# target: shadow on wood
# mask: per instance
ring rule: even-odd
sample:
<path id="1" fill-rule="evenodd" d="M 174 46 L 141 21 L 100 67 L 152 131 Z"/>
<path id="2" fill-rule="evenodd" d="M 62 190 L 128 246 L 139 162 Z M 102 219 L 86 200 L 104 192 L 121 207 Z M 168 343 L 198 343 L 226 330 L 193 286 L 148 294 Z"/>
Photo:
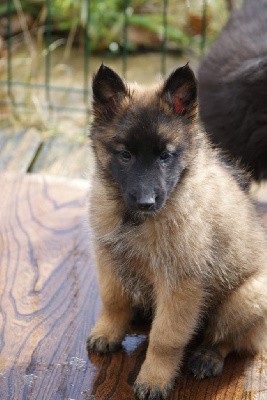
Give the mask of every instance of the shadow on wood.
<path id="1" fill-rule="evenodd" d="M 37 175 L 12 175 L 3 173 L 0 177 L 1 192 L 0 219 L 0 304 L 1 308 L 0 323 L 0 344 L 1 348 L 0 363 L 0 399 L 8 400 L 28 399 L 33 400 L 89 400 L 134 400 L 131 387 L 134 381 L 145 356 L 147 344 L 147 330 L 132 330 L 124 340 L 122 350 L 112 355 L 100 356 L 92 355 L 88 358 L 85 344 L 87 336 L 99 312 L 100 303 L 92 257 L 88 246 L 90 233 L 86 220 L 86 194 L 88 189 L 85 180 L 68 181 L 64 179 L 41 177 Z M 184 372 L 177 382 L 175 391 L 170 399 L 194 400 L 263 399 L 267 398 L 266 359 L 263 355 L 253 359 L 232 355 L 228 358 L 223 374 L 219 377 L 199 382 Z M 267 204 L 261 204 L 260 211 L 267 227 Z"/>

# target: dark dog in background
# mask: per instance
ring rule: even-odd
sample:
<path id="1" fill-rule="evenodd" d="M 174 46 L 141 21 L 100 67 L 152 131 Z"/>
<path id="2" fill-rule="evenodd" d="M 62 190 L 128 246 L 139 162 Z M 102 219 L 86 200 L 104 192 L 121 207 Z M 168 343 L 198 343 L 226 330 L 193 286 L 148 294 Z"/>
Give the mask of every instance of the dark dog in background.
<path id="1" fill-rule="evenodd" d="M 139 305 L 154 313 L 146 356 L 134 385 L 135 397 L 140 400 L 158 400 L 167 399 L 179 372 L 187 345 L 198 331 L 203 329 L 203 342 L 186 361 L 191 372 L 199 379 L 220 374 L 223 368 L 224 360 L 228 353 L 235 350 L 255 353 L 267 348 L 267 258 L 265 234 L 248 196 L 237 181 L 238 172 L 225 165 L 217 151 L 211 148 L 205 133 L 199 128 L 197 112 L 197 86 L 193 73 L 187 65 L 176 70 L 158 88 L 150 89 L 128 85 L 111 69 L 102 65 L 93 80 L 93 106 L 94 118 L 90 133 L 94 154 L 95 168 L 90 195 L 90 222 L 93 232 L 93 243 L 98 271 L 99 287 L 103 305 L 100 315 L 86 343 L 90 352 L 105 353 L 117 350 L 120 346 L 132 317 L 132 308 Z"/>
<path id="2" fill-rule="evenodd" d="M 267 0 L 246 0 L 242 8 L 234 12 L 226 26 L 221 33 L 218 39 L 203 60 L 199 69 L 199 96 L 200 116 L 207 132 L 214 143 L 241 162 L 251 174 L 256 181 L 267 179 Z"/>

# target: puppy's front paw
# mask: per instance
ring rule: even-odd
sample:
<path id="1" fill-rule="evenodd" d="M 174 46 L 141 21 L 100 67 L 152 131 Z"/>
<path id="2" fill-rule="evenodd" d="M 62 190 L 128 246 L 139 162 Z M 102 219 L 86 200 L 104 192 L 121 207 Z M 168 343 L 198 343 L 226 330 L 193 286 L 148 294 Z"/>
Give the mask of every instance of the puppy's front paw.
<path id="1" fill-rule="evenodd" d="M 154 386 L 143 383 L 135 382 L 133 386 L 133 390 L 135 395 L 136 400 L 165 400 L 167 399 L 172 387 L 170 384 L 170 386 L 166 386 L 162 388 L 157 386 Z"/>
<path id="2" fill-rule="evenodd" d="M 89 353 L 91 351 L 98 354 L 103 354 L 117 351 L 121 347 L 121 343 L 119 342 L 113 342 L 109 341 L 107 337 L 103 336 L 97 336 L 93 334 L 92 334 L 88 337 L 86 346 Z"/>
<path id="3" fill-rule="evenodd" d="M 207 349 L 203 347 L 196 350 L 190 358 L 188 362 L 188 367 L 189 369 L 197 379 L 203 379 L 207 377 L 217 376 L 222 372 L 224 363 L 224 358 L 216 351 L 212 349 Z"/>

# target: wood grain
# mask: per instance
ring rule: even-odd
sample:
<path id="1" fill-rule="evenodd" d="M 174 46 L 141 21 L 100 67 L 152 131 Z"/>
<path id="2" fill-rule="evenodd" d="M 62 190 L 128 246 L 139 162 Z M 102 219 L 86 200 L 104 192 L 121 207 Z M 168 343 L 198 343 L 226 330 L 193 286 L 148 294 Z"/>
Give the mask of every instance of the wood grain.
<path id="1" fill-rule="evenodd" d="M 86 221 L 86 201 L 87 185 L 85 180 L 75 180 L 71 181 L 36 175 L 11 175 L 3 172 L 0 176 L 1 197 L 0 211 L 0 400 L 7 400 L 108 400 L 134 400 L 131 387 L 144 358 L 147 345 L 147 330 L 133 328 L 125 338 L 122 350 L 113 355 L 101 356 L 92 355 L 89 360 L 85 347 L 85 343 L 88 332 L 96 320 L 100 304 L 93 260 L 88 246 L 90 234 Z M 243 358 L 233 355 L 228 359 L 222 376 L 199 382 L 183 372 L 177 383 L 170 400 L 263 400 L 267 398 L 267 359 L 263 355 L 256 358 Z M 261 213 L 267 215 L 267 207 L 261 205 Z"/>

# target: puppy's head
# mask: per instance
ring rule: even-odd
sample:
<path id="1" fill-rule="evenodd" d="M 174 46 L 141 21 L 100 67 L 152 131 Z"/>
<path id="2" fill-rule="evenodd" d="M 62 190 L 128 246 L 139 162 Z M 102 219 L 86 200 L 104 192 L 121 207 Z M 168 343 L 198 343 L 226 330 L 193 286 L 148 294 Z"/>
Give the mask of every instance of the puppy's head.
<path id="1" fill-rule="evenodd" d="M 93 104 L 94 120 L 91 131 L 91 136 L 99 169 L 110 184 L 116 186 L 123 198 L 126 207 L 133 212 L 144 213 L 154 213 L 161 209 L 179 182 L 188 165 L 195 120 L 197 90 L 195 77 L 188 65 L 175 70 L 159 88 L 151 90 L 140 88 L 136 86 L 128 86 L 112 69 L 102 65 L 93 79 Z"/>

